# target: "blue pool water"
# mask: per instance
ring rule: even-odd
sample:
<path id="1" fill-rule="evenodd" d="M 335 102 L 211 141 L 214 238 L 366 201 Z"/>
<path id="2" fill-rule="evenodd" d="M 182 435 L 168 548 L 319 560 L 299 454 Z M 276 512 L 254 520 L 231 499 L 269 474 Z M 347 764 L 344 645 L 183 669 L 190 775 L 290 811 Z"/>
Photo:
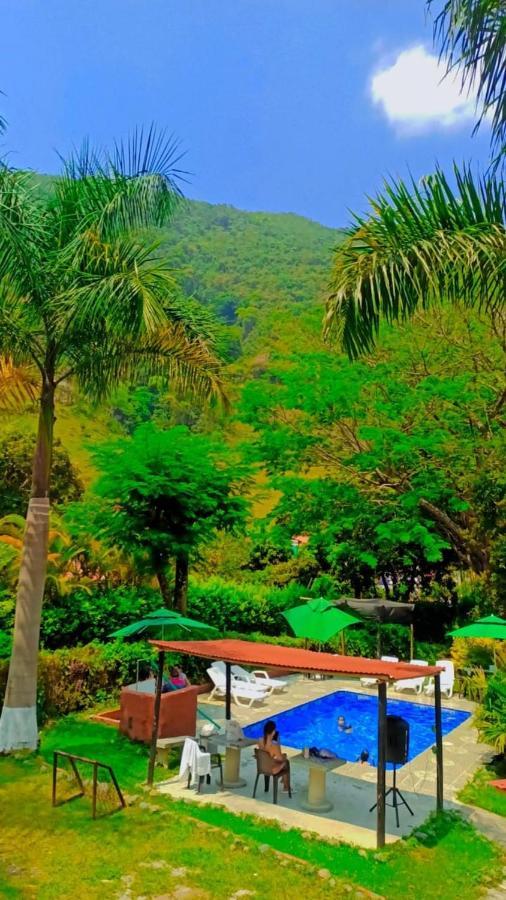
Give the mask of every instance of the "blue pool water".
<path id="1" fill-rule="evenodd" d="M 377 744 L 377 718 L 378 702 L 376 696 L 341 690 L 290 709 L 275 716 L 281 744 L 296 749 L 314 746 L 331 750 L 338 756 L 348 761 L 357 761 L 363 749 L 369 750 L 369 763 L 376 766 Z M 410 723 L 409 761 L 435 743 L 434 722 L 434 707 L 413 702 L 389 699 L 386 713 L 401 716 Z M 442 735 L 446 735 L 466 720 L 471 713 L 458 710 L 442 708 Z M 245 735 L 250 738 L 260 738 L 267 718 L 243 728 Z M 343 715 L 347 723 L 352 725 L 352 733 L 341 733 L 337 727 L 337 717 Z"/>

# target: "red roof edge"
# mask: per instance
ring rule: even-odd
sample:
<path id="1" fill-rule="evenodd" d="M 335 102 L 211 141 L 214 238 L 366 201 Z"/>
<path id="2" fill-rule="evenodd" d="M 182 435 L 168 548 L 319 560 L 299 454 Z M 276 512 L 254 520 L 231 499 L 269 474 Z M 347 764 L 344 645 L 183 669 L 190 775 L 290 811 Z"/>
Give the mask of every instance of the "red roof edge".
<path id="1" fill-rule="evenodd" d="M 435 666 L 417 666 L 404 662 L 394 663 L 381 660 L 324 653 L 303 649 L 231 639 L 218 639 L 201 641 L 170 641 L 150 640 L 150 644 L 159 650 L 174 652 L 212 660 L 222 660 L 229 663 L 250 666 L 275 667 L 281 670 L 296 672 L 316 672 L 324 674 L 349 676 L 357 678 L 369 677 L 388 682 L 439 674 L 443 669 Z"/>

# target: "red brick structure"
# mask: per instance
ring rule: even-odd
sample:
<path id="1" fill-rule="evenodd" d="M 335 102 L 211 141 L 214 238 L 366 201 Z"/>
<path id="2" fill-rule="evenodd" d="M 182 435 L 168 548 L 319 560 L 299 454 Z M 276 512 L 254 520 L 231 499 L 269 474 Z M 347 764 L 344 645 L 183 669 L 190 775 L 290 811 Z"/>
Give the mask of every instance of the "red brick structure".
<path id="1" fill-rule="evenodd" d="M 161 699 L 158 737 L 163 738 L 184 735 L 195 735 L 196 731 L 197 704 L 198 686 L 191 686 L 162 694 Z M 150 743 L 152 735 L 154 704 L 155 698 L 154 694 L 123 687 L 120 697 L 120 714 L 119 727 L 121 732 L 133 740 Z"/>

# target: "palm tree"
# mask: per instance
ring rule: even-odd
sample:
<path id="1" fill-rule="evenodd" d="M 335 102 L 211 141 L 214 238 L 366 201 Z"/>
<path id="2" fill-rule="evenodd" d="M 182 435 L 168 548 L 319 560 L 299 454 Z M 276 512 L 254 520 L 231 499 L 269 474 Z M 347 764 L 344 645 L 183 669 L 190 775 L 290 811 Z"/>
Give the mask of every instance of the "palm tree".
<path id="1" fill-rule="evenodd" d="M 368 217 L 356 216 L 345 240 L 336 251 L 324 326 L 327 337 L 339 337 L 350 355 L 355 356 L 373 347 L 382 320 L 399 321 L 411 315 L 416 309 L 441 300 L 463 301 L 491 311 L 503 307 L 506 299 L 506 213 L 505 190 L 500 174 L 505 155 L 506 125 L 506 15 L 504 0 L 445 0 L 433 28 L 449 71 L 457 68 L 461 71 L 463 89 L 476 88 L 482 112 L 492 118 L 492 140 L 496 163 L 483 179 L 476 179 L 469 168 L 454 168 L 454 186 L 439 168 L 419 185 L 401 181 L 387 182 L 383 193 L 371 202 L 372 212 Z"/>
<path id="2" fill-rule="evenodd" d="M 456 69 L 460 71 L 462 91 L 477 88 L 477 101 L 481 110 L 475 129 L 479 127 L 485 117 L 492 120 L 492 144 L 503 158 L 506 141 L 506 11 L 504 0 L 444 0 L 442 8 L 436 16 L 434 24 L 434 37 L 440 46 L 440 57 L 446 64 L 448 73 Z M 436 0 L 427 0 L 429 9 L 435 4 Z"/>
<path id="3" fill-rule="evenodd" d="M 179 199 L 176 143 L 151 129 L 146 133 L 136 132 L 128 143 L 116 145 L 111 153 L 95 153 L 87 146 L 63 163 L 63 169 L 49 196 L 43 197 L 30 175 L 0 165 L 0 353 L 16 367 L 30 367 L 38 372 L 38 430 L 32 470 L 32 484 L 18 584 L 12 656 L 0 725 L 0 751 L 37 747 L 36 678 L 41 608 L 47 567 L 50 483 L 56 396 L 59 386 L 71 379 L 84 394 L 101 401 L 121 379 L 162 374 L 183 389 L 205 397 L 220 393 L 219 365 L 194 323 L 187 324 L 183 302 L 177 299 L 173 277 L 166 262 L 158 256 L 156 243 L 144 240 L 142 229 L 161 226 L 169 219 Z"/>
<path id="4" fill-rule="evenodd" d="M 344 241 L 336 251 L 324 326 L 327 337 L 338 337 L 352 358 L 373 347 L 382 320 L 391 322 L 405 319 L 418 309 L 445 300 L 452 302 L 464 301 L 489 311 L 502 307 L 506 298 L 506 240 L 504 186 L 493 174 L 476 181 L 469 169 L 454 168 L 455 188 L 440 169 L 418 185 L 401 181 L 387 183 L 383 194 L 371 201 L 372 213 L 368 218 L 357 216 Z"/>

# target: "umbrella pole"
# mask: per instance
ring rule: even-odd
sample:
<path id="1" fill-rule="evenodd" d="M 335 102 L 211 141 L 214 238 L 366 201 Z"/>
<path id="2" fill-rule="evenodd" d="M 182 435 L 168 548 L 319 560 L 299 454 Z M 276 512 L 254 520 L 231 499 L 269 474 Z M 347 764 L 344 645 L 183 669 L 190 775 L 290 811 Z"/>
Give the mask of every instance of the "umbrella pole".
<path id="1" fill-rule="evenodd" d="M 341 632 L 341 651 L 342 655 L 346 655 L 346 648 L 345 641 L 344 628 Z"/>

